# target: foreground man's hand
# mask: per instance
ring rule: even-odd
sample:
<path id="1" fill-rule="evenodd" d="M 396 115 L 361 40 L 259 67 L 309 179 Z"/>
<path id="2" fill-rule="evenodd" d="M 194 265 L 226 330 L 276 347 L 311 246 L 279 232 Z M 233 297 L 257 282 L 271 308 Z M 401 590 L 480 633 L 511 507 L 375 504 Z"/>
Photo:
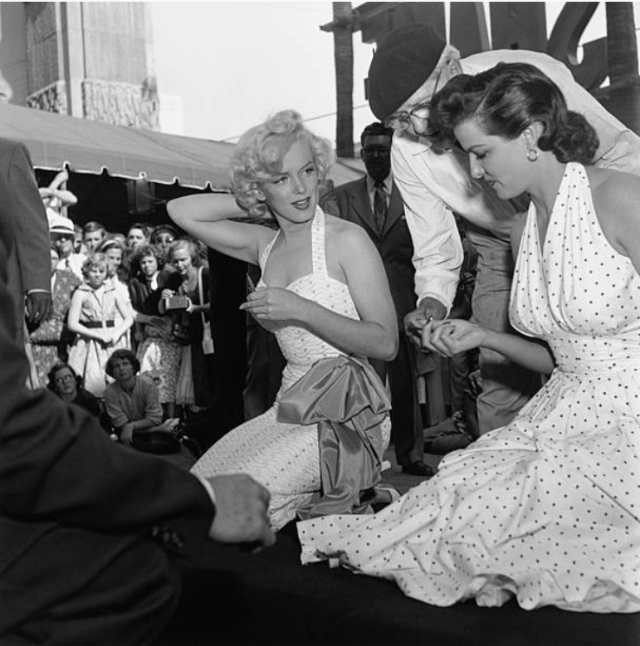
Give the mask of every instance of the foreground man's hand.
<path id="1" fill-rule="evenodd" d="M 258 549 L 269 546 L 275 543 L 275 535 L 270 528 L 267 514 L 270 495 L 268 490 L 259 484 L 248 475 L 240 474 L 217 476 L 209 479 L 215 493 L 216 501 L 216 514 L 209 533 L 209 538 L 222 543 L 241 543 L 252 544 Z"/>

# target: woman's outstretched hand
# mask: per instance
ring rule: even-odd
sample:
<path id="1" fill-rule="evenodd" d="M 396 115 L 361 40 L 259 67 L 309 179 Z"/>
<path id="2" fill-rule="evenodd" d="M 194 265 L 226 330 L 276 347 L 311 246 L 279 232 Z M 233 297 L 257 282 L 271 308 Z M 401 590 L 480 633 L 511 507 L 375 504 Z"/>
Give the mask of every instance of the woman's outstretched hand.
<path id="1" fill-rule="evenodd" d="M 422 330 L 422 346 L 423 350 L 435 352 L 443 356 L 450 357 L 480 346 L 486 341 L 486 330 L 479 326 L 466 320 L 454 319 L 455 320 L 435 321 L 427 323 Z"/>
<path id="2" fill-rule="evenodd" d="M 289 320 L 302 321 L 305 303 L 309 302 L 288 289 L 277 287 L 262 287 L 250 293 L 247 297 L 246 302 L 240 305 L 240 309 L 245 310 L 250 313 L 258 320 L 267 320 L 276 321 Z"/>

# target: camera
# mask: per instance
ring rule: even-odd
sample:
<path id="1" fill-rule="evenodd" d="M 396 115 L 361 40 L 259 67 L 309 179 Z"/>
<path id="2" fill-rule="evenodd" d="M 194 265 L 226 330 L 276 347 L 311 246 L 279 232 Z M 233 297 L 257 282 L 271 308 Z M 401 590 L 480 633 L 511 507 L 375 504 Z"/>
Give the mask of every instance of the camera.
<path id="1" fill-rule="evenodd" d="M 188 309 L 191 303 L 190 299 L 184 295 L 176 295 L 165 299 L 166 309 L 169 310 L 184 310 Z"/>

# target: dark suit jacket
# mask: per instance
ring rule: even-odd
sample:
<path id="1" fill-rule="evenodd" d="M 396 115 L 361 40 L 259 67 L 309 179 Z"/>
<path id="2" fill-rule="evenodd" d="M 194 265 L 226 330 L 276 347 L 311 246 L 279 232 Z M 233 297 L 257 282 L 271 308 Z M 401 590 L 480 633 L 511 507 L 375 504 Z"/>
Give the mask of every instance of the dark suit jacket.
<path id="1" fill-rule="evenodd" d="M 17 298 L 16 320 L 21 322 L 23 318 L 22 297 L 28 290 L 37 289 L 51 291 L 50 238 L 48 223 L 43 203 L 39 193 L 28 150 L 22 143 L 0 138 L 0 228 L 11 233 L 12 243 L 7 260 L 8 284 L 9 291 Z"/>
<path id="2" fill-rule="evenodd" d="M 145 534 L 155 526 L 163 525 L 185 535 L 185 549 L 199 551 L 204 545 L 214 512 L 210 498 L 201 483 L 191 474 L 166 460 L 137 452 L 116 444 L 101 430 L 96 419 L 81 408 L 67 405 L 46 389 L 33 391 L 26 388 L 27 363 L 23 348 L 15 343 L 16 327 L 15 302 L 7 287 L 7 272 L 4 260 L 12 250 L 12 233 L 3 226 L 0 230 L 0 571 L 0 601 L 6 621 L 13 613 L 24 613 L 30 601 L 19 586 L 29 568 L 37 572 L 47 564 L 34 561 L 31 551 L 55 541 L 59 528 L 74 528 L 87 532 L 86 548 L 79 544 L 74 563 L 55 563 L 62 576 L 82 568 L 83 559 L 99 565 L 108 555 L 92 547 L 91 536 L 98 535 L 104 543 L 113 535 Z M 47 585 L 56 585 L 55 577 Z"/>
<path id="3" fill-rule="evenodd" d="M 393 184 L 385 226 L 381 236 L 376 231 L 375 222 L 367 190 L 366 177 L 358 180 L 338 186 L 335 191 L 341 218 L 360 224 L 367 232 L 379 251 L 385 267 L 398 319 L 399 329 L 404 329 L 403 320 L 405 315 L 416 307 L 416 298 L 414 288 L 414 280 L 415 270 L 412 262 L 413 245 L 404 214 L 404 207 L 398 188 Z"/>

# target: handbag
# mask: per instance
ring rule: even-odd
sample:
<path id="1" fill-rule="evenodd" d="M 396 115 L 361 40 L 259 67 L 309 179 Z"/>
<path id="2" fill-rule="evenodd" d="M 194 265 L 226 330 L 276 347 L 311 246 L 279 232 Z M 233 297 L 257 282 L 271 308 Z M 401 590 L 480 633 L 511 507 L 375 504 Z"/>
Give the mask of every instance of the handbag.
<path id="1" fill-rule="evenodd" d="M 214 344 L 211 332 L 211 322 L 205 320 L 204 312 L 201 312 L 201 314 L 203 329 L 202 348 L 205 355 L 209 355 L 215 352 Z M 204 304 L 204 300 L 202 280 L 202 274 L 203 268 L 200 267 L 198 275 L 198 286 L 200 303 Z"/>

